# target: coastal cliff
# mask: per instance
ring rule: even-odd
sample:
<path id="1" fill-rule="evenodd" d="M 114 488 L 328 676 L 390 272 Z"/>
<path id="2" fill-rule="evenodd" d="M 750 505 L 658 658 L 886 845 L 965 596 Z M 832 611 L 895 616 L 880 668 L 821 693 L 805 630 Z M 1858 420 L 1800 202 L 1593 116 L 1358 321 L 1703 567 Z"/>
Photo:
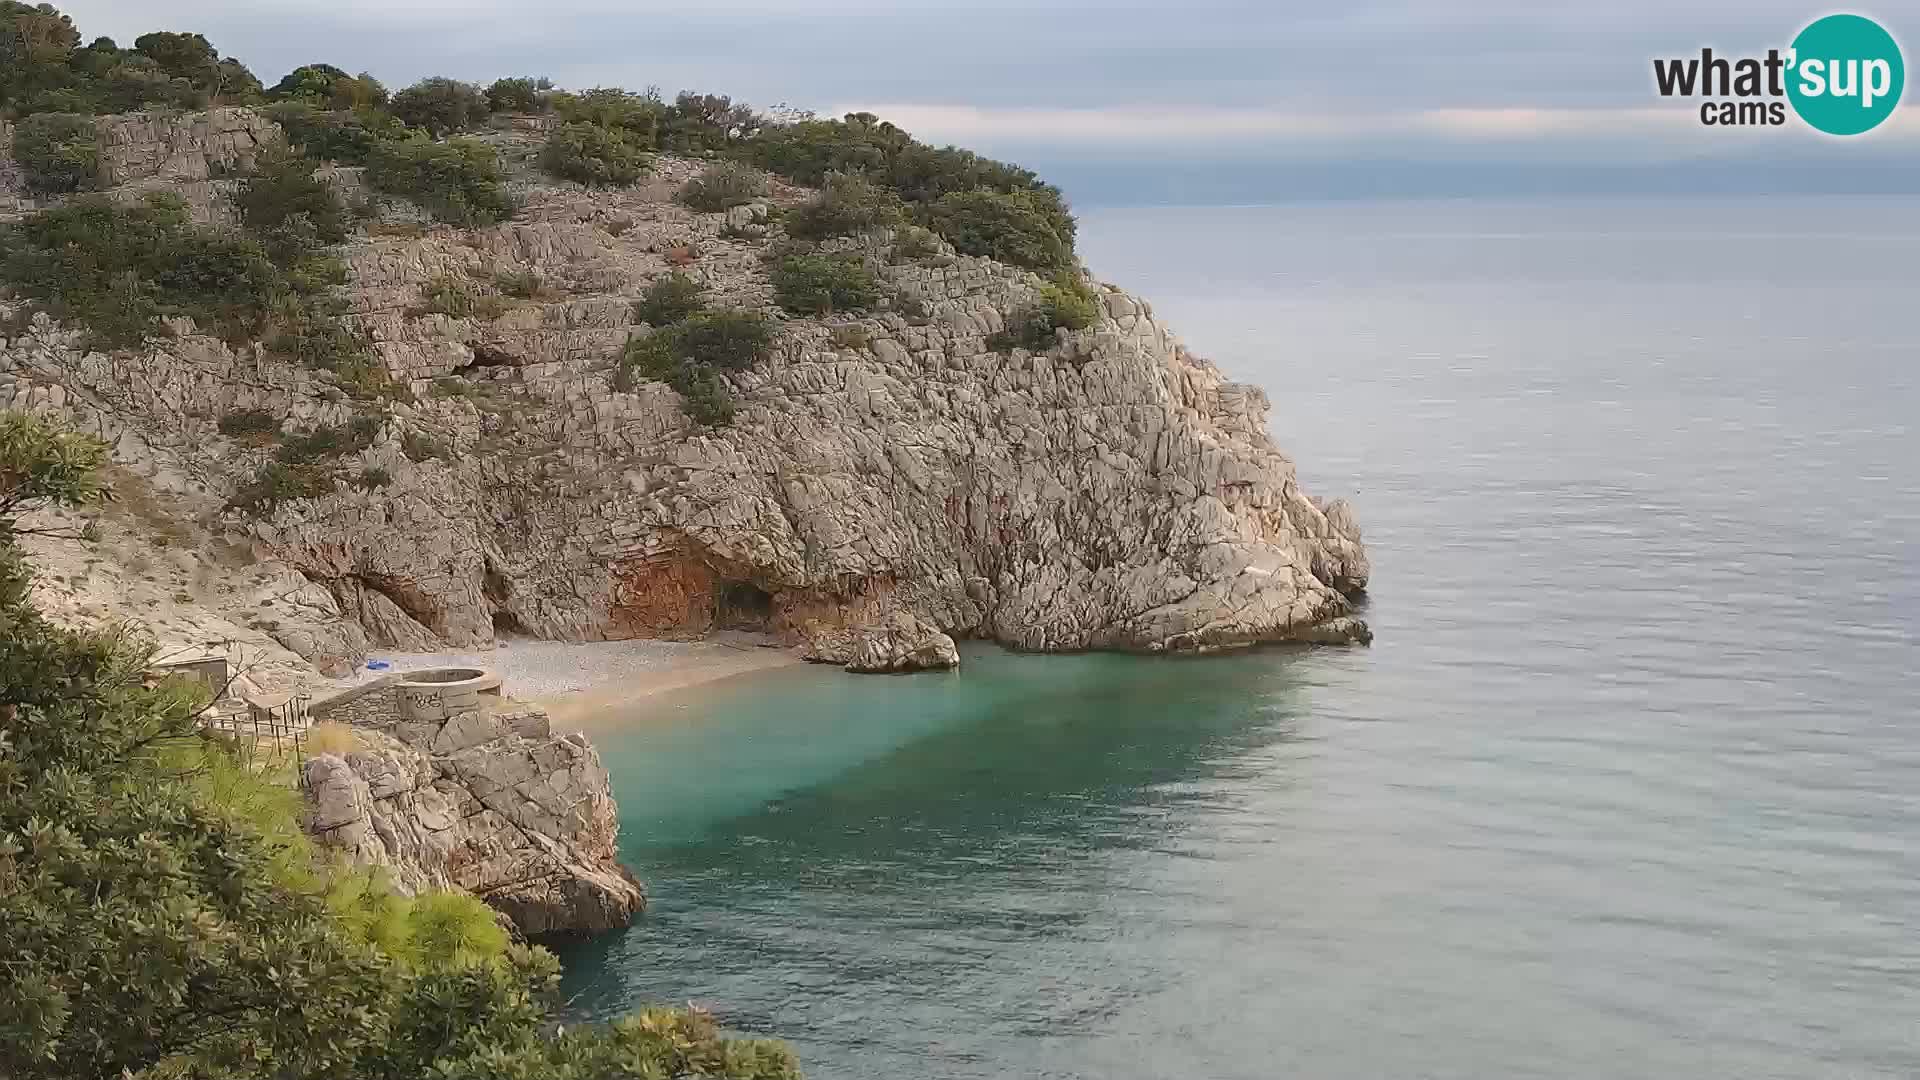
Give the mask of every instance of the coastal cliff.
<path id="1" fill-rule="evenodd" d="M 720 626 L 763 630 L 796 643 L 808 658 L 875 672 L 954 664 L 954 638 L 985 638 L 1026 650 L 1197 651 L 1272 641 L 1367 641 L 1350 601 L 1367 583 L 1368 561 L 1350 508 L 1309 498 L 1266 430 L 1267 397 L 1186 350 L 1140 298 L 1093 284 L 1094 318 L 1031 349 L 994 340 L 1046 285 L 1037 274 L 920 238 L 887 227 L 822 245 L 867 265 L 889 297 L 873 311 L 800 318 L 776 309 L 766 257 L 809 190 L 777 182 L 762 200 L 707 214 L 673 201 L 702 164 L 661 155 L 645 183 L 606 191 L 510 172 L 523 205 L 512 220 L 478 229 L 425 225 L 406 203 L 370 196 L 356 168 L 327 169 L 329 183 L 372 208 L 376 223 L 345 245 L 347 311 L 399 395 L 373 412 L 317 372 L 173 319 L 170 335 L 135 350 L 90 350 L 83 329 L 15 314 L 0 351 L 0 407 L 59 413 L 113 443 L 118 461 L 212 536 L 248 550 L 248 576 L 283 581 L 300 602 L 257 605 L 260 584 L 207 590 L 194 613 L 268 639 L 327 673 L 346 673 L 371 648 L 487 647 L 502 633 L 572 640 L 701 636 Z M 616 357 L 643 324 L 634 302 L 669 271 L 687 274 L 717 300 L 777 317 L 778 335 L 764 363 L 723 374 L 737 408 L 728 426 L 698 425 L 667 382 L 622 383 Z M 182 116 L 100 118 L 115 198 L 177 189 L 197 220 L 220 221 L 231 175 L 279 135 L 273 122 L 242 108 Z M 273 457 L 273 437 L 358 423 L 363 435 L 340 463 L 345 480 L 244 515 L 227 504 Z M 529 162 L 544 127 L 532 119 L 488 135 L 504 162 Z M 422 300 L 452 280 L 493 302 L 451 309 Z M 234 437 L 225 418 L 272 416 L 268 437 Z M 33 202 L 16 191 L 0 204 L 22 214 Z M 507 297 L 494 282 L 538 282 Z"/>

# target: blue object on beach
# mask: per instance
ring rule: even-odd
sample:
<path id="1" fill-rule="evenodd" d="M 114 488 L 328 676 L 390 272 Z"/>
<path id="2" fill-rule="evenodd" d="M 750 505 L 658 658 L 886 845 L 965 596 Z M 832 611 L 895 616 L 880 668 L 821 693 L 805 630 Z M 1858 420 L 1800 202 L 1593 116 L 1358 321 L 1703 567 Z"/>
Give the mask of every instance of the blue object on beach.
<path id="1" fill-rule="evenodd" d="M 389 662 L 382 660 L 368 660 L 366 664 L 367 669 L 372 670 L 386 670 L 391 666 Z"/>

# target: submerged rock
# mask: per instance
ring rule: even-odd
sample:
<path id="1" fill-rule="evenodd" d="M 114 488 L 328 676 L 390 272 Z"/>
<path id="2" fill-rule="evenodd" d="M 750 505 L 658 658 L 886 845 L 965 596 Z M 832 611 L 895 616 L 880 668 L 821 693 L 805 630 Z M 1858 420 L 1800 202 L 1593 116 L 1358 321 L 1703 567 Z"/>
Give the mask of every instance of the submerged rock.
<path id="1" fill-rule="evenodd" d="M 355 864 L 382 868 L 396 888 L 408 894 L 434 889 L 463 889 L 483 899 L 527 935 L 590 934 L 628 925 L 645 906 L 644 888 L 616 858 L 617 815 L 606 772 L 596 751 L 583 734 L 553 735 L 543 711 L 523 709 L 458 713 L 441 723 L 397 723 L 385 731 L 355 727 L 364 747 L 344 754 L 318 754 L 304 764 L 301 784 L 309 803 L 307 829 L 321 845 L 343 850 Z"/>

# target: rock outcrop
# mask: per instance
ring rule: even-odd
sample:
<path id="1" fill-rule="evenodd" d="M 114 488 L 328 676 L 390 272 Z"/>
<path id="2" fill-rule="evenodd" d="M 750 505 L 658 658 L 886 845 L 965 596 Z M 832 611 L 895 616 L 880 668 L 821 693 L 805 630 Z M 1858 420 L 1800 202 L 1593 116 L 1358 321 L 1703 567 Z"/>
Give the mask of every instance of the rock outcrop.
<path id="1" fill-rule="evenodd" d="M 724 214 L 697 214 L 670 199 L 700 165 L 663 157 L 647 186 L 604 193 L 522 177 L 526 206 L 516 220 L 490 229 L 372 236 L 348 246 L 353 317 L 413 401 L 381 407 L 380 434 L 348 464 L 392 478 L 375 491 L 341 483 L 331 495 L 282 503 L 262 519 L 228 513 L 220 523 L 266 561 L 299 569 L 371 640 L 403 647 L 486 645 L 502 627 L 549 638 L 697 637 L 718 626 L 752 626 L 788 636 L 812 658 L 871 672 L 951 665 L 954 638 L 987 638 L 1026 650 L 1196 651 L 1273 641 L 1366 641 L 1349 599 L 1366 586 L 1368 561 L 1350 507 L 1310 499 L 1267 432 L 1268 397 L 1189 352 L 1141 299 L 1098 285 L 1099 317 L 1040 351 L 990 349 L 987 339 L 1039 294 L 1035 274 L 948 250 L 908 257 L 885 232 L 835 244 L 861 254 L 893 298 L 870 315 L 785 320 L 772 359 L 728 378 L 739 408 L 731 427 L 701 429 L 686 418 L 676 392 L 657 382 L 616 389 L 612 363 L 638 325 L 631 303 L 653 279 L 677 267 L 706 284 L 712 301 L 774 311 L 764 257 L 781 232 L 760 203 Z M 138 354 L 88 353 L 77 331 L 41 322 L 0 345 L 0 407 L 62 391 L 63 410 L 218 496 L 239 488 L 270 451 L 221 437 L 218 418 L 239 410 L 269 410 L 291 431 L 345 421 L 371 407 L 256 349 L 236 350 L 191 328 Z M 485 291 L 507 274 L 538 276 L 541 293 L 471 319 L 418 313 L 424 284 L 447 275 Z M 114 152 L 128 162 L 195 160 L 191 123 L 167 128 L 164 147 Z M 226 120 L 206 127 L 204 160 L 267 136 Z M 771 203 L 790 206 L 806 193 L 779 186 Z"/>
<path id="2" fill-rule="evenodd" d="M 462 712 L 441 723 L 397 723 L 383 731 L 355 728 L 365 747 L 343 754 L 316 754 L 305 763 L 301 783 L 309 801 L 308 830 L 322 845 L 343 850 L 356 864 L 381 868 L 396 887 L 409 894 L 434 889 L 463 889 L 481 898 L 529 936 L 594 933 L 627 925 L 645 905 L 644 891 L 615 858 L 617 819 L 606 770 L 583 734 L 553 735 L 543 711 L 523 709 Z"/>

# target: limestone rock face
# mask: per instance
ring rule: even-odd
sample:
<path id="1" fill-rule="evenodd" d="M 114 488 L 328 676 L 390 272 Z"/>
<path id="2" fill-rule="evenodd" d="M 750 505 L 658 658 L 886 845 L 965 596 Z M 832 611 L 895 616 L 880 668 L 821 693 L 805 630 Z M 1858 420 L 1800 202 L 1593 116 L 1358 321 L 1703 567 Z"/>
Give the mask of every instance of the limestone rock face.
<path id="1" fill-rule="evenodd" d="M 808 193 L 778 184 L 766 203 L 703 215 L 671 201 L 701 164 L 661 157 L 647 186 L 599 193 L 519 176 L 526 206 L 515 220 L 489 229 L 372 236 L 347 245 L 351 315 L 412 401 L 382 405 L 379 436 L 340 465 L 345 473 L 383 469 L 392 483 L 282 503 L 266 516 L 222 518 L 260 557 L 293 567 L 326 590 L 370 642 L 401 648 L 486 645 L 501 626 L 547 638 L 697 637 L 719 627 L 750 626 L 785 635 L 816 659 L 879 672 L 952 664 L 954 638 L 987 638 L 1028 650 L 1202 651 L 1268 641 L 1364 642 L 1352 605 L 1370 571 L 1352 508 L 1310 498 L 1267 431 L 1268 397 L 1187 350 L 1142 299 L 1097 283 L 1098 318 L 1037 352 L 991 349 L 987 340 L 1040 294 L 1035 274 L 947 249 L 909 256 L 884 231 L 827 245 L 862 256 L 890 298 L 869 314 L 794 319 L 775 309 L 764 257 L 784 232 L 769 208 L 791 206 Z M 189 324 L 141 354 L 88 354 L 77 331 L 41 322 L 0 348 L 0 395 L 82 415 L 141 459 L 164 459 L 218 493 L 235 491 L 272 452 L 221 437 L 217 419 L 234 410 L 268 409 L 291 431 L 345 422 L 365 410 L 317 374 L 198 334 Z M 649 283 L 677 268 L 705 284 L 710 304 L 762 310 L 781 321 L 772 356 L 727 378 L 739 409 L 730 427 L 697 427 L 672 389 L 651 381 L 616 390 L 613 367 L 627 338 L 648 332 L 632 308 Z M 510 274 L 541 289 L 465 319 L 419 312 L 426 283 L 449 276 L 484 294 Z M 174 160 L 167 134 L 143 120 L 124 129 L 153 143 L 126 161 Z M 202 144 L 241 147 L 244 126 L 207 117 Z"/>
<path id="2" fill-rule="evenodd" d="M 523 710 L 459 713 L 440 724 L 398 724 L 385 732 L 356 728 L 367 747 L 347 754 L 318 754 L 305 763 L 301 782 L 309 803 L 307 829 L 321 844 L 343 850 L 356 864 L 380 867 L 405 893 L 455 888 L 471 892 L 508 917 L 521 932 L 531 936 L 598 932 L 627 925 L 646 903 L 643 888 L 616 860 L 617 819 L 607 775 L 596 751 L 582 734 L 552 735 L 544 712 Z"/>

